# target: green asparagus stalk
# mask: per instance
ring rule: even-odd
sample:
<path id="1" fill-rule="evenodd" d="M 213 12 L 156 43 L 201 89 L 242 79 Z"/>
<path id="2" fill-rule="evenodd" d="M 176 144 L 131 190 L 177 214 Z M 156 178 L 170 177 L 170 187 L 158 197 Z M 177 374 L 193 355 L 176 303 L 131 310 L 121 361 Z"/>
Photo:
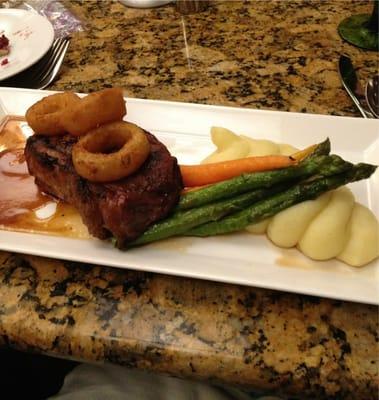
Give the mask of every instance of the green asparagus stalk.
<path id="1" fill-rule="evenodd" d="M 250 224 L 255 223 L 272 216 L 285 209 L 291 206 L 306 200 L 314 199 L 323 193 L 337 188 L 348 183 L 368 178 L 374 172 L 377 167 L 369 164 L 360 163 L 354 166 L 349 170 L 339 174 L 299 183 L 285 191 L 258 202 L 237 213 L 228 216 L 218 221 L 205 224 L 188 231 L 185 235 L 192 236 L 210 236 L 229 233 L 241 230 Z"/>
<path id="2" fill-rule="evenodd" d="M 330 156 L 321 155 L 310 157 L 297 165 L 277 170 L 245 174 L 204 188 L 189 192 L 182 196 L 176 209 L 177 211 L 190 209 L 214 202 L 222 199 L 226 199 L 259 188 L 267 188 L 279 183 L 292 181 L 298 178 L 303 178 L 308 177 L 314 174 L 333 174 L 341 171 L 342 165 L 349 169 L 352 165 L 335 155 Z M 323 147 L 325 152 L 325 144 Z"/>
<path id="3" fill-rule="evenodd" d="M 268 189 L 264 188 L 255 190 L 247 193 L 242 194 L 231 199 L 223 200 L 193 209 L 174 213 L 171 217 L 157 223 L 152 226 L 133 242 L 128 245 L 132 246 L 140 245 L 170 237 L 182 234 L 194 227 L 201 225 L 210 221 L 216 221 L 229 214 L 239 211 L 264 198 L 284 190 L 286 186 L 282 184 Z"/>
<path id="4" fill-rule="evenodd" d="M 330 141 L 328 137 L 326 140 L 318 144 L 314 151 L 307 157 L 308 159 L 311 158 L 323 155 L 327 155 L 330 153 L 331 147 Z"/>
<path id="5" fill-rule="evenodd" d="M 131 246 L 144 244 L 177 235 L 181 235 L 195 227 L 205 224 L 211 221 L 217 221 L 228 215 L 244 209 L 254 203 L 258 201 L 288 189 L 288 182 L 283 182 L 269 188 L 262 188 L 238 195 L 234 197 L 210 203 L 190 210 L 178 211 L 168 218 L 155 224 L 146 231 L 138 238 L 134 242 L 130 243 Z M 338 156 L 319 157 L 318 172 L 324 175 L 336 174 L 352 168 L 352 164 L 344 161 Z M 315 158 L 310 165 L 314 166 Z"/>

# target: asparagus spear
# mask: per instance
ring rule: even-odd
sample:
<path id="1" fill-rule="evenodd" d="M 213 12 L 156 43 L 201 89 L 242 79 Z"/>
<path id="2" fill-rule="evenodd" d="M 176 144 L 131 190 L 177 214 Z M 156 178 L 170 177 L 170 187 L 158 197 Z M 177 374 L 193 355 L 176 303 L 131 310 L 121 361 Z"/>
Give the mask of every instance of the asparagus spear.
<path id="1" fill-rule="evenodd" d="M 322 155 L 327 155 L 330 153 L 331 147 L 330 141 L 328 137 L 326 140 L 318 144 L 314 151 L 310 154 L 308 158 L 316 157 Z"/>
<path id="2" fill-rule="evenodd" d="M 195 191 L 189 192 L 183 195 L 180 200 L 176 210 L 185 210 L 197 207 L 219 200 L 228 198 L 259 188 L 267 188 L 280 183 L 310 176 L 316 173 L 322 174 L 324 173 L 334 173 L 334 167 L 339 171 L 342 165 L 349 167 L 351 166 L 338 156 L 334 155 L 331 156 L 319 155 L 309 157 L 297 165 L 277 170 L 262 172 L 244 174 L 238 177 L 215 184 Z"/>
<path id="3" fill-rule="evenodd" d="M 288 186 L 276 185 L 275 187 L 267 189 L 257 189 L 253 191 L 239 195 L 231 199 L 223 200 L 190 210 L 176 212 L 170 217 L 153 225 L 139 237 L 128 245 L 132 246 L 144 244 L 173 236 L 182 234 L 192 228 L 201 225 L 210 221 L 216 221 L 229 214 L 242 210 L 253 203 L 283 190 Z"/>
<path id="4" fill-rule="evenodd" d="M 377 167 L 369 164 L 360 163 L 354 166 L 349 170 L 339 174 L 299 183 L 285 191 L 274 195 L 264 200 L 260 201 L 241 211 L 221 219 L 220 221 L 208 223 L 188 231 L 185 235 L 192 236 L 210 236 L 238 231 L 243 229 L 250 224 L 256 223 L 273 215 L 293 205 L 303 201 L 313 199 L 325 192 L 346 184 L 352 182 L 368 178 L 374 172 Z"/>
<path id="5" fill-rule="evenodd" d="M 317 144 L 312 145 L 304 149 L 298 151 L 294 153 L 289 156 L 293 159 L 298 161 L 302 161 L 308 158 L 317 156 L 322 155 L 328 155 L 330 152 L 330 141 L 328 137 L 324 142 Z"/>
<path id="6" fill-rule="evenodd" d="M 268 188 L 261 188 L 230 198 L 218 201 L 189 210 L 179 211 L 175 213 L 170 217 L 153 225 L 138 238 L 134 242 L 130 243 L 131 246 L 143 244 L 169 237 L 182 234 L 193 228 L 211 221 L 216 221 L 227 215 L 239 211 L 264 198 L 271 196 L 288 188 L 288 183 L 285 182 Z M 324 175 L 336 174 L 346 170 L 352 168 L 352 164 L 344 161 L 338 156 L 330 156 L 326 157 L 319 157 L 318 162 L 315 158 L 310 165 L 314 166 L 314 162 L 319 167 L 318 172 Z"/>

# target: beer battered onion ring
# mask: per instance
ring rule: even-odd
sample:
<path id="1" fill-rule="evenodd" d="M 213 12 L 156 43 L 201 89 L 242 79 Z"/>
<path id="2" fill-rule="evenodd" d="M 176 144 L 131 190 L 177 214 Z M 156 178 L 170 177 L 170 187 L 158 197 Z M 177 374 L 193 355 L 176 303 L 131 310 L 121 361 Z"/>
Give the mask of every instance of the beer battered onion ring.
<path id="1" fill-rule="evenodd" d="M 62 116 L 66 109 L 74 109 L 76 105 L 80 103 L 80 98 L 74 92 L 64 92 L 47 96 L 37 102 L 28 109 L 25 115 L 26 121 L 33 130 L 35 134 L 42 135 L 57 135 L 64 134 L 66 130 Z"/>
<path id="2" fill-rule="evenodd" d="M 126 113 L 126 107 L 121 88 L 111 88 L 92 93 L 81 99 L 80 102 L 73 107 L 67 107 L 62 114 L 63 124 L 67 132 L 73 135 L 77 136 L 85 134 L 91 130 L 105 124 L 116 121 L 121 121 Z"/>
<path id="3" fill-rule="evenodd" d="M 150 144 L 143 130 L 134 124 L 122 121 L 117 121 L 99 127 L 89 132 L 84 136 L 79 139 L 77 143 L 73 146 L 72 154 L 72 158 L 75 169 L 80 176 L 90 181 L 97 182 L 108 182 L 117 180 L 125 177 L 131 174 L 140 168 L 149 155 L 150 151 Z"/>

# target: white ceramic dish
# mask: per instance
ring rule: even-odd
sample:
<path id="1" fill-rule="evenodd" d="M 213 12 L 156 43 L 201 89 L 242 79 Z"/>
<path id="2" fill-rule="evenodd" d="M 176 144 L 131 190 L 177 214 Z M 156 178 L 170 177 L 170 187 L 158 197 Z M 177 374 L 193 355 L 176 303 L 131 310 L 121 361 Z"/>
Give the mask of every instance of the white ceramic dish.
<path id="1" fill-rule="evenodd" d="M 15 9 L 0 9 L 0 35 L 4 33 L 8 38 L 10 42 L 10 53 L 4 57 L 0 57 L 0 81 L 10 77 L 26 69 L 35 63 L 46 54 L 53 42 L 54 38 L 54 31 L 50 22 L 44 17 L 36 13 L 30 11 Z M 8 63 L 1 65 L 1 62 L 7 57 Z"/>
<path id="2" fill-rule="evenodd" d="M 139 8 L 152 8 L 162 6 L 170 3 L 174 0 L 120 0 L 118 1 L 128 7 Z"/>
<path id="3" fill-rule="evenodd" d="M 246 233 L 210 238 L 175 238 L 124 252 L 114 249 L 109 243 L 96 240 L 81 240 L 50 236 L 12 232 L 0 230 L 0 249 L 37 255 L 117 267 L 233 283 L 367 303 L 379 304 L 379 264 L 378 260 L 361 269 L 353 268 L 335 260 L 324 262 L 315 262 L 303 256 L 296 249 L 286 250 L 275 247 L 263 236 L 254 236 Z M 194 163 L 199 161 L 214 149 L 209 136 L 210 127 L 214 125 L 226 127 L 238 133 L 242 133 L 258 138 L 266 138 L 303 147 L 330 137 L 334 151 L 353 162 L 363 161 L 377 163 L 379 159 L 379 144 L 378 121 L 350 118 L 232 108 L 136 99 L 127 99 L 128 111 L 127 119 L 156 134 L 182 163 Z M 6 113 L 13 115 L 23 115 L 27 107 L 50 92 L 5 88 L 0 88 L 0 101 L 6 108 Z M 379 216 L 379 175 L 377 171 L 370 179 L 350 185 L 358 200 L 371 208 Z"/>

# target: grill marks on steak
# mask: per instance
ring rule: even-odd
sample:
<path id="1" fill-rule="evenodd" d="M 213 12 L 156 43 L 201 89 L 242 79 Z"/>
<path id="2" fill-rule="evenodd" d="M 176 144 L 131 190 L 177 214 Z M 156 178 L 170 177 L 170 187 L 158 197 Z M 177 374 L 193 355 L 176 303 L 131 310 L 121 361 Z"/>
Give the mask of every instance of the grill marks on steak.
<path id="1" fill-rule="evenodd" d="M 151 133 L 145 132 L 150 143 L 151 151 L 149 157 L 137 172 L 123 179 L 108 183 L 92 183 L 79 176 L 76 172 L 71 159 L 72 147 L 78 139 L 70 135 L 58 136 L 50 136 L 34 135 L 28 138 L 25 149 L 25 155 L 30 174 L 34 176 L 36 183 L 41 190 L 58 198 L 76 207 L 89 231 L 92 235 L 104 240 L 113 235 L 121 246 L 134 239 L 144 232 L 152 223 L 165 217 L 177 202 L 183 186 L 179 169 L 176 158 L 172 157 L 164 145 L 155 138 Z"/>

